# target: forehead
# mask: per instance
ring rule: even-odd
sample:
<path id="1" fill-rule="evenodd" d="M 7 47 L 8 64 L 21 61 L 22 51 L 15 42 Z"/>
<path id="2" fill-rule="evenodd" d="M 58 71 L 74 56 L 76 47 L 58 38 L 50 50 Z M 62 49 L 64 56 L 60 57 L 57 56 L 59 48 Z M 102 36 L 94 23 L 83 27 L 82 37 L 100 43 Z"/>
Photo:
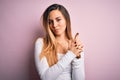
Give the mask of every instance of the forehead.
<path id="1" fill-rule="evenodd" d="M 58 17 L 63 18 L 64 18 L 63 14 L 58 10 L 55 10 L 51 11 L 49 15 L 49 19 L 54 19 Z"/>

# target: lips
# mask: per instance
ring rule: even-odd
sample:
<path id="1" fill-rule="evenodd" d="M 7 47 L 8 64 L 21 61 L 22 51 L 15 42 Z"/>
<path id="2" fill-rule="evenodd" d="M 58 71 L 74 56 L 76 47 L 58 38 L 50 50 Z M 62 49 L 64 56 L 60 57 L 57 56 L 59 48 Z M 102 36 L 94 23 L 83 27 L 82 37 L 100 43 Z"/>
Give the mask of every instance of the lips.
<path id="1" fill-rule="evenodd" d="M 54 29 L 55 33 L 56 32 L 60 29 Z"/>

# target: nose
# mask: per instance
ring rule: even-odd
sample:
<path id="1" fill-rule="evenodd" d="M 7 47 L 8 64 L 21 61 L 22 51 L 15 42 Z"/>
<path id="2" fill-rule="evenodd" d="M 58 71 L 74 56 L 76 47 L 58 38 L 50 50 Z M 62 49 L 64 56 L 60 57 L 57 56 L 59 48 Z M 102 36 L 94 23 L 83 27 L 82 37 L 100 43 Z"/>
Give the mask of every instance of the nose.
<path id="1" fill-rule="evenodd" d="M 54 20 L 53 25 L 54 28 L 57 27 L 58 23 L 55 21 Z"/>

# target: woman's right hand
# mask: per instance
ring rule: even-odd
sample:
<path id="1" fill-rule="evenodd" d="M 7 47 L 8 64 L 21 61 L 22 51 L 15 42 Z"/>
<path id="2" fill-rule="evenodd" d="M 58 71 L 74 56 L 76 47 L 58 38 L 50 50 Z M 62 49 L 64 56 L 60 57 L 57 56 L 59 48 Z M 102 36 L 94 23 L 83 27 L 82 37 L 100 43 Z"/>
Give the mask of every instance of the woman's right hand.
<path id="1" fill-rule="evenodd" d="M 75 37 L 74 38 L 74 39 L 69 41 L 68 50 L 71 50 L 76 56 L 76 57 L 80 58 L 80 54 L 83 50 L 83 45 L 79 39 L 79 33 L 76 33 Z"/>

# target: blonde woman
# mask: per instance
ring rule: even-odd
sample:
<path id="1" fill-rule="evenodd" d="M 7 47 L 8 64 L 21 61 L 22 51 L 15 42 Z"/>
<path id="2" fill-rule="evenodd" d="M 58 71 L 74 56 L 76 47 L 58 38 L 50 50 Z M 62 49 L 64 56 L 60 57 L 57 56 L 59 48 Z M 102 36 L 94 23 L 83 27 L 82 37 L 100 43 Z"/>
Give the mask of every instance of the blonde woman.
<path id="1" fill-rule="evenodd" d="M 40 76 L 41 80 L 85 80 L 84 63 L 84 59 L 83 46 L 81 42 L 78 37 L 80 37 L 79 36 L 78 32 L 73 39 L 71 31 L 71 26 L 70 17 L 68 12 L 65 8 L 64 6 L 57 4 L 53 4 L 48 7 L 43 14 L 43 25 L 45 30 L 45 34 L 44 38 L 39 38 L 36 40 L 35 47 L 35 60 L 36 66 L 38 73 Z"/>

